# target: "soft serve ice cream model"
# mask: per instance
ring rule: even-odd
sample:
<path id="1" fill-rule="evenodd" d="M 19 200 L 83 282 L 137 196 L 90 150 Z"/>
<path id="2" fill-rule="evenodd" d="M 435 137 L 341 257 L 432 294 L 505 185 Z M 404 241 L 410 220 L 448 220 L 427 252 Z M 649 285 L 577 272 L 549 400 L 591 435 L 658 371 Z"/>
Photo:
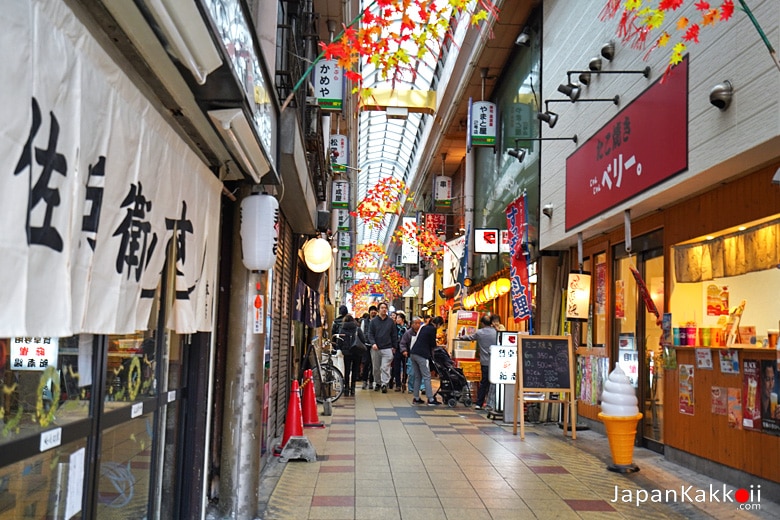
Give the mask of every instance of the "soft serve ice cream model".
<path id="1" fill-rule="evenodd" d="M 639 471 L 638 467 L 632 463 L 634 442 L 637 422 L 642 416 L 638 409 L 638 402 L 635 391 L 628 378 L 618 365 L 614 370 L 610 373 L 604 387 L 601 397 L 601 412 L 597 415 L 605 425 L 614 464 L 608 467 L 609 470 L 625 473 Z"/>

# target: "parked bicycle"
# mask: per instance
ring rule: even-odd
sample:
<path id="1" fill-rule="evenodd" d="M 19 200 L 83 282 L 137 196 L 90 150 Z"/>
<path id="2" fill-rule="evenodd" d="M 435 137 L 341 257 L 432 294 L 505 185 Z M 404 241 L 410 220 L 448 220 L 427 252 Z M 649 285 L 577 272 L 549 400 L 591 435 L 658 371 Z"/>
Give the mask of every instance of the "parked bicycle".
<path id="1" fill-rule="evenodd" d="M 320 351 L 319 362 L 313 371 L 315 382 L 316 395 L 318 402 L 330 401 L 331 402 L 337 401 L 342 395 L 344 390 L 344 378 L 342 372 L 333 364 L 333 357 L 338 352 L 333 347 L 331 340 L 327 339 L 321 339 L 322 345 L 318 347 L 317 343 L 320 339 L 318 335 L 312 338 L 311 347 L 314 352 Z"/>

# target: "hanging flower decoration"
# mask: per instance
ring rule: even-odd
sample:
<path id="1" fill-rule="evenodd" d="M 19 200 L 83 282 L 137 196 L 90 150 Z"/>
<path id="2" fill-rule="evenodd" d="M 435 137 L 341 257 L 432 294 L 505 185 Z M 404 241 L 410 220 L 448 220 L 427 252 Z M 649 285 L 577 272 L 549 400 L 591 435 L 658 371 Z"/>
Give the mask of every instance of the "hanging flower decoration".
<path id="1" fill-rule="evenodd" d="M 385 218 L 386 214 L 400 214 L 402 209 L 402 198 L 408 198 L 411 194 L 404 181 L 391 176 L 382 178 L 371 188 L 367 192 L 365 196 L 358 205 L 355 211 L 349 214 L 363 220 L 365 224 L 371 227 L 382 228 L 385 224 Z"/>
<path id="2" fill-rule="evenodd" d="M 345 72 L 345 76 L 356 85 L 355 91 L 362 90 L 363 77 L 358 70 L 361 57 L 366 58 L 377 69 L 383 80 L 398 81 L 406 77 L 416 78 L 417 72 L 416 61 L 422 59 L 429 53 L 436 55 L 440 51 L 435 43 L 452 36 L 452 23 L 457 20 L 458 15 L 467 14 L 472 25 L 478 25 L 498 16 L 498 10 L 491 0 L 374 0 L 330 43 L 320 42 L 325 59 L 336 59 Z"/>
<path id="3" fill-rule="evenodd" d="M 381 280 L 371 279 L 363 279 L 353 285 L 350 291 L 353 297 L 356 301 L 367 302 L 372 295 L 381 295 L 382 300 L 387 300 L 392 299 L 392 292 L 389 286 Z"/>
<path id="4" fill-rule="evenodd" d="M 353 256 L 348 265 L 348 267 L 356 271 L 365 272 L 378 272 L 379 268 L 388 258 L 383 246 L 375 243 L 370 243 L 361 247 L 357 253 Z"/>
<path id="5" fill-rule="evenodd" d="M 409 284 L 409 280 L 404 277 L 398 270 L 388 265 L 383 265 L 380 274 L 382 280 L 390 289 L 394 297 L 400 296 Z"/>
<path id="6" fill-rule="evenodd" d="M 397 228 L 392 237 L 393 241 L 398 242 L 404 242 L 410 245 L 417 247 L 419 255 L 425 260 L 432 261 L 436 266 L 440 260 L 442 260 L 446 244 L 437 234 L 426 228 L 422 227 L 415 222 L 408 222 Z"/>
<path id="7" fill-rule="evenodd" d="M 727 21 L 732 17 L 734 10 L 734 0 L 723 0 L 717 8 L 703 0 L 696 0 L 694 6 L 701 16 L 695 20 L 682 16 L 674 24 L 673 29 L 674 37 L 669 31 L 660 29 L 670 11 L 675 11 L 683 6 L 687 0 L 661 0 L 645 3 L 641 0 L 608 0 L 600 15 L 600 20 L 613 19 L 622 8 L 617 34 L 623 43 L 644 51 L 649 41 L 653 41 L 643 58 L 647 60 L 652 51 L 660 47 L 668 47 L 672 42 L 670 59 L 666 70 L 667 74 L 673 66 L 681 62 L 689 43 L 699 43 L 699 36 L 702 28 L 715 25 L 718 21 Z M 660 34 L 655 38 L 656 30 L 660 30 Z"/>

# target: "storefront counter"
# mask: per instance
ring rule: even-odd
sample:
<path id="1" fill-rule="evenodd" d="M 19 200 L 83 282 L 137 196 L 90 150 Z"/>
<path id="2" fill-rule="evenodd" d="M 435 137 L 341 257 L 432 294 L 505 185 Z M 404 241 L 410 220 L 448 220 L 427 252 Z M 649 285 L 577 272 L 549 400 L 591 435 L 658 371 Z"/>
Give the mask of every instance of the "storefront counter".
<path id="1" fill-rule="evenodd" d="M 665 414 L 664 431 L 665 445 L 775 482 L 780 482 L 780 430 L 772 433 L 762 430 L 762 420 L 752 421 L 749 406 L 759 407 L 760 402 L 761 384 L 750 386 L 750 372 L 756 367 L 758 372 L 772 361 L 776 370 L 780 351 L 767 349 L 736 346 L 730 348 L 728 355 L 720 356 L 725 347 L 674 347 L 677 366 L 665 370 Z M 770 426 L 778 426 L 774 421 Z"/>

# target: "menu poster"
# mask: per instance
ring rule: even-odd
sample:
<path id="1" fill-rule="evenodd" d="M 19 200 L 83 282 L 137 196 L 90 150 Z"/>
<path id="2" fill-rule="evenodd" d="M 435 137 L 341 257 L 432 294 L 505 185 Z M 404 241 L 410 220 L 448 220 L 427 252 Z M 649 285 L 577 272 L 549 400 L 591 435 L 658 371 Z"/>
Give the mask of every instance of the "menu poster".
<path id="1" fill-rule="evenodd" d="M 760 392 L 759 394 L 760 382 L 760 361 L 747 359 L 743 361 L 742 411 L 742 424 L 744 429 L 755 430 L 761 430 L 761 425 Z"/>
<path id="2" fill-rule="evenodd" d="M 712 370 L 713 368 L 712 352 L 711 349 L 705 348 L 697 348 L 695 350 L 696 364 L 697 368 Z"/>
<path id="3" fill-rule="evenodd" d="M 719 353 L 720 365 L 721 373 L 726 374 L 739 374 L 739 355 L 737 350 L 733 349 L 726 350 L 720 350 Z"/>
<path id="4" fill-rule="evenodd" d="M 780 366 L 776 360 L 761 360 L 761 407 L 762 427 L 764 432 L 776 435 L 780 435 L 780 406 L 778 406 L 778 395 L 780 392 L 780 380 L 778 372 Z"/>
<path id="5" fill-rule="evenodd" d="M 728 393 L 726 387 L 711 386 L 711 403 L 712 413 L 715 415 L 727 415 L 728 409 Z"/>
<path id="6" fill-rule="evenodd" d="M 681 414 L 690 415 L 694 415 L 694 393 L 693 389 L 694 379 L 694 366 L 689 364 L 679 364 L 679 410 Z"/>
<path id="7" fill-rule="evenodd" d="M 742 429 L 742 413 L 741 388 L 727 388 L 728 426 L 735 429 Z"/>

